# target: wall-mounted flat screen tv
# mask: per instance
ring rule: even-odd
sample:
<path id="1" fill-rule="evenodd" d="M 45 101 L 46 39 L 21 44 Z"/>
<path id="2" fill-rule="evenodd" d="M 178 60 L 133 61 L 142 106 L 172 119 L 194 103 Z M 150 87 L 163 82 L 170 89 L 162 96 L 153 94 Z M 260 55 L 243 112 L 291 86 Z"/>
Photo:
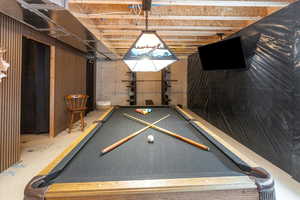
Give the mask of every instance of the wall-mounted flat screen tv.
<path id="1" fill-rule="evenodd" d="M 199 47 L 198 46 L 198 51 L 203 70 L 232 70 L 247 69 L 248 67 L 245 58 L 242 45 L 241 39 L 240 37 L 236 37 L 236 38 L 227 39 L 222 41 L 207 45 Z"/>

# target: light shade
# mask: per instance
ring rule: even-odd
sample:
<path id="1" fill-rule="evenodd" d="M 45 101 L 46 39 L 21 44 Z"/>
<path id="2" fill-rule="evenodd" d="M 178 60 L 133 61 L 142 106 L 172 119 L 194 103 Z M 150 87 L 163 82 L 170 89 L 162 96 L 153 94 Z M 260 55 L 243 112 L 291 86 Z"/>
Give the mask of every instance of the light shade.
<path id="1" fill-rule="evenodd" d="M 178 60 L 176 56 L 171 52 L 167 46 L 159 37 L 154 31 L 143 31 L 129 50 L 125 55 L 123 59 L 124 61 L 129 67 L 131 71 L 140 72 L 152 72 L 159 71 L 173 63 Z"/>

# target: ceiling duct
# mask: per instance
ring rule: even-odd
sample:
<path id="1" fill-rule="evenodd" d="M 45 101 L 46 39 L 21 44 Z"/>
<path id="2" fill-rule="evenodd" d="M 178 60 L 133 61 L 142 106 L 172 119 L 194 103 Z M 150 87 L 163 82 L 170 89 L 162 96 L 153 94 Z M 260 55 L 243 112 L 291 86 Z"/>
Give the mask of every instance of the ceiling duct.
<path id="1" fill-rule="evenodd" d="M 25 24 L 38 31 L 43 32 L 47 34 L 51 37 L 55 38 L 73 47 L 85 52 L 95 51 L 99 58 L 109 60 L 118 58 L 113 52 L 112 52 L 103 44 L 87 29 L 67 10 L 64 8 L 66 5 L 66 1 L 62 0 L 8 0 L 0 0 L 0 12 L 1 12 Z M 51 2 L 58 2 L 58 4 Z"/>

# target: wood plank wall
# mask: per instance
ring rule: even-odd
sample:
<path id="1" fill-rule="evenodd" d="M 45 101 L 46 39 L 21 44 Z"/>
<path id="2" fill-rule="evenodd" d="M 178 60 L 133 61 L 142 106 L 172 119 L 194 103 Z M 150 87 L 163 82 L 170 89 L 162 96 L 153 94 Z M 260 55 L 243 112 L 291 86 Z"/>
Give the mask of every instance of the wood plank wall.
<path id="1" fill-rule="evenodd" d="M 7 74 L 8 78 L 3 79 L 0 85 L 0 172 L 6 168 L 12 164 L 19 160 L 20 154 L 20 111 L 21 103 L 20 105 L 21 93 L 21 55 L 22 45 L 21 26 L 16 22 L 10 18 L 0 14 L 0 46 L 8 50 L 5 55 L 5 59 L 9 62 L 11 66 L 9 69 Z"/>
<path id="2" fill-rule="evenodd" d="M 28 28 L 30 27 L 23 26 L 22 34 L 26 37 L 40 42 L 48 45 L 52 46 L 51 51 L 51 61 L 54 61 L 51 64 L 51 86 L 55 88 L 50 88 L 51 92 L 51 97 L 54 101 L 53 107 L 51 108 L 54 112 L 53 116 L 54 120 L 50 125 L 50 129 L 53 129 L 51 133 L 52 137 L 56 135 L 61 131 L 67 128 L 68 115 L 63 96 L 76 93 L 86 94 L 86 59 L 85 54 L 52 38 Z"/>
<path id="3" fill-rule="evenodd" d="M 55 132 L 57 133 L 67 128 L 68 120 L 68 114 L 64 100 L 64 95 L 75 94 L 86 94 L 86 58 L 75 54 L 65 49 L 61 48 L 56 48 L 55 53 L 55 65 L 60 67 L 55 67 L 55 99 L 54 108 L 55 112 L 54 116 L 55 122 Z"/>
<path id="4" fill-rule="evenodd" d="M 51 46 L 51 52 L 55 52 L 55 55 L 51 55 L 51 59 L 54 59 L 51 68 L 51 80 L 54 86 L 51 90 L 51 98 L 54 103 L 51 111 L 51 114 L 54 119 L 50 124 L 53 129 L 52 136 L 56 135 L 61 131 L 67 128 L 68 115 L 65 107 L 64 96 L 73 93 L 81 93 L 85 94 L 86 72 L 86 60 L 84 52 L 79 51 L 69 46 L 32 29 L 0 13 L 0 46 L 5 47 L 8 51 L 5 56 L 11 67 L 8 72 L 8 77 L 0 83 L 0 172 L 7 168 L 20 159 L 20 122 L 21 88 L 22 35 L 23 36 Z"/>

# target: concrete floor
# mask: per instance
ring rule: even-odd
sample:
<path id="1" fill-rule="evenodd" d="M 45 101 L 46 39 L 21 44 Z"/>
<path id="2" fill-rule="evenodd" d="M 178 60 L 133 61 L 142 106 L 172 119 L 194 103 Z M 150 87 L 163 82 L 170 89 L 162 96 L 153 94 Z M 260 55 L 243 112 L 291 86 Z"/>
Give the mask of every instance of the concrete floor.
<path id="1" fill-rule="evenodd" d="M 37 135 L 23 135 L 21 147 L 22 148 L 21 161 L 0 174 L 0 200 L 21 200 L 23 196 L 24 187 L 30 180 L 34 176 L 58 155 L 76 138 L 82 133 L 80 130 L 79 124 L 77 123 L 72 133 L 68 135 L 67 131 L 64 131 L 54 138 L 49 138 L 47 134 Z M 246 155 L 251 159 L 270 172 L 275 179 L 277 200 L 300 200 L 300 183 L 292 179 L 289 175 L 272 164 L 226 135 L 221 136 L 229 143 Z M 96 111 L 90 113 L 86 118 L 87 125 L 89 125 L 101 114 Z"/>

